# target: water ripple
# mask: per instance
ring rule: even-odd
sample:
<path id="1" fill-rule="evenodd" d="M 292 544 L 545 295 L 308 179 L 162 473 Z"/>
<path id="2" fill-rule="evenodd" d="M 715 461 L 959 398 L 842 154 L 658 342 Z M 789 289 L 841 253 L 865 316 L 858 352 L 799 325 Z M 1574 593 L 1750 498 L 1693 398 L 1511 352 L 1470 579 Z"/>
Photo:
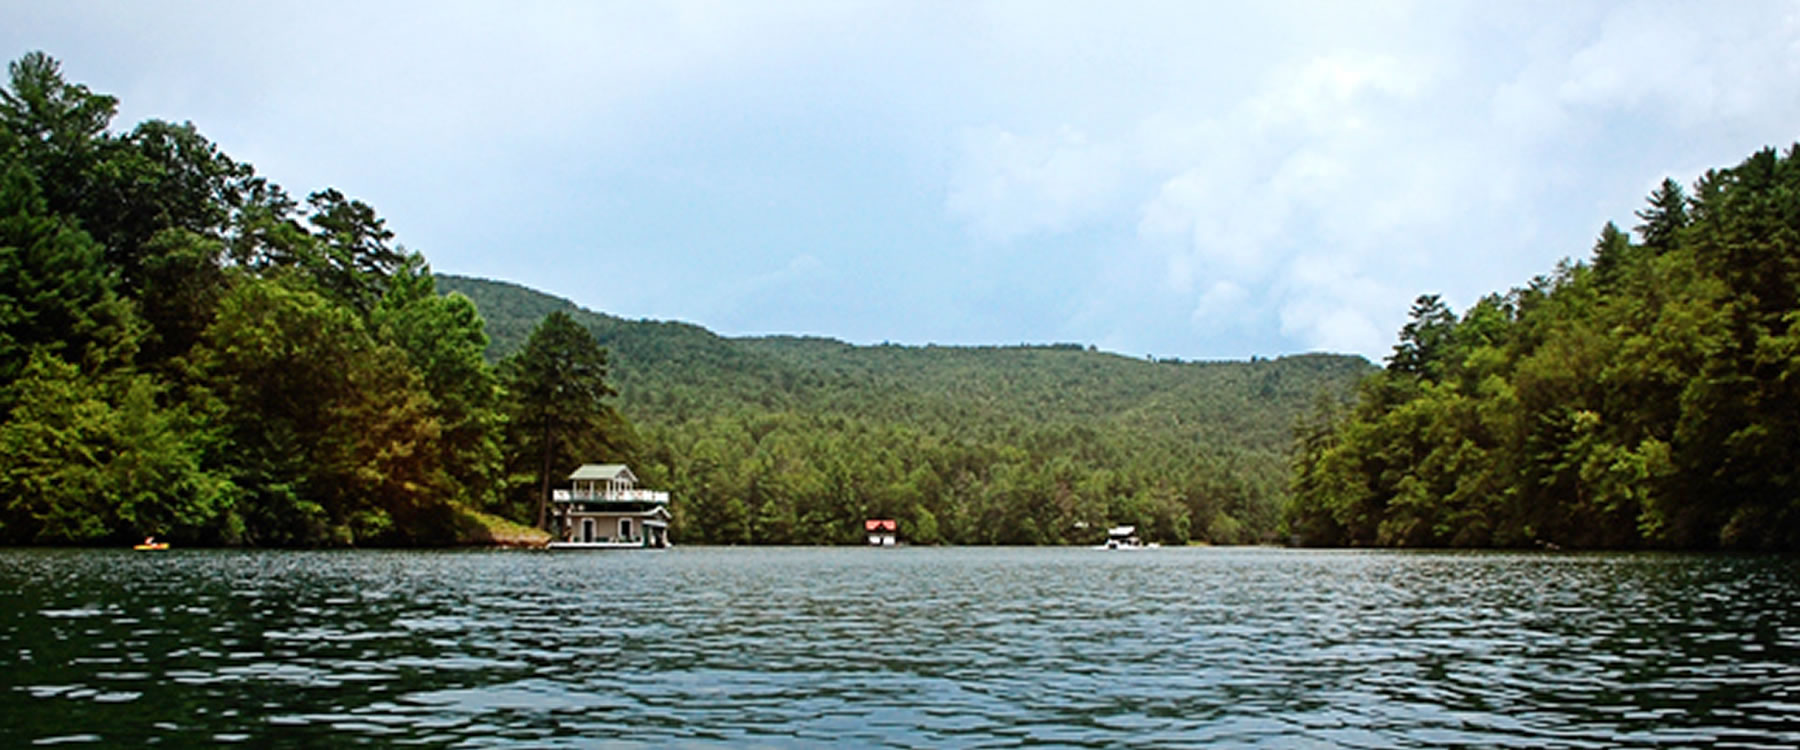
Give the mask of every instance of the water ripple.
<path id="1" fill-rule="evenodd" d="M 554 747 L 703 745 L 1076 746 L 1302 745 L 1356 747 L 1800 746 L 1800 570 L 1791 559 L 1662 555 L 1566 555 L 1174 549 L 1129 554 L 1067 549 L 678 549 L 662 553 L 276 552 L 191 551 L 152 555 L 89 551 L 0 551 L 1 745 L 142 742 Z"/>

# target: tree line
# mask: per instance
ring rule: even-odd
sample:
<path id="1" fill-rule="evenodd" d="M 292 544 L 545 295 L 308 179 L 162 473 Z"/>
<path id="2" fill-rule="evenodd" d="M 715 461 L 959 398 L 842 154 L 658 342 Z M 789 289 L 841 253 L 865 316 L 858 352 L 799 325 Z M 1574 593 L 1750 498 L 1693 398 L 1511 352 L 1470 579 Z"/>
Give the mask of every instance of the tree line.
<path id="1" fill-rule="evenodd" d="M 1285 520 L 1302 542 L 1319 545 L 1742 549 L 1791 551 L 1800 546 L 1800 236 L 1800 162 L 1793 148 L 1760 150 L 1734 167 L 1708 170 L 1688 189 L 1666 179 L 1637 214 L 1636 239 L 1609 221 L 1585 262 L 1569 262 L 1519 288 L 1479 300 L 1459 316 L 1434 295 L 1420 296 L 1384 370 L 1360 382 L 1352 399 L 1325 399 L 1297 426 L 1292 501 Z"/>
<path id="2" fill-rule="evenodd" d="M 1164 543 L 1296 541 L 1323 545 L 1791 549 L 1800 541 L 1800 392 L 1800 173 L 1795 151 L 1764 150 L 1685 186 L 1669 179 L 1651 195 L 1633 235 L 1607 223 L 1589 256 L 1456 313 L 1435 296 L 1421 296 L 1383 369 L 1355 357 L 1311 355 L 1238 363 L 1142 361 L 1066 344 L 989 348 L 873 346 L 791 337 L 726 339 L 686 323 L 624 321 L 499 283 L 433 275 L 422 255 L 404 248 L 372 207 L 328 187 L 298 198 L 222 152 L 191 124 L 150 120 L 114 133 L 117 99 L 65 80 L 55 59 L 33 52 L 12 63 L 0 99 L 0 543 L 113 543 L 152 534 L 189 543 L 294 546 L 448 543 L 474 511 L 541 525 L 545 490 L 583 461 L 627 461 L 647 483 L 674 492 L 675 538 L 686 543 L 855 543 L 864 517 L 895 517 L 918 543 L 1088 543 L 1110 524 L 1133 524 Z"/>
<path id="3" fill-rule="evenodd" d="M 438 283 L 475 299 L 495 336 L 491 359 L 514 353 L 543 314 L 565 312 L 603 341 L 613 358 L 620 408 L 634 429 L 621 454 L 647 484 L 673 491 L 676 541 L 733 544 L 860 543 L 864 518 L 895 518 L 913 543 L 994 544 L 1094 543 L 1112 524 L 1136 525 L 1147 537 L 1165 542 L 1251 543 L 1277 540 L 1287 489 L 1289 427 L 1321 390 L 1344 392 L 1372 367 L 1360 357 L 1307 355 L 1252 362 L 1154 362 L 1094 351 L 1078 344 L 991 347 L 859 346 L 824 338 L 778 337 L 726 338 L 684 323 L 625 320 L 576 308 L 573 303 L 506 283 L 444 275 Z"/>
<path id="4" fill-rule="evenodd" d="M 565 315 L 544 322 L 527 355 L 495 366 L 485 360 L 484 322 L 467 297 L 439 294 L 424 257 L 401 246 L 373 208 L 328 187 L 299 199 L 223 153 L 191 124 L 148 120 L 121 134 L 109 131 L 118 100 L 64 79 L 57 61 L 38 51 L 11 62 L 0 98 L 0 415 L 0 543 L 102 543 L 153 535 L 185 542 L 268 545 L 428 544 L 449 541 L 461 512 L 521 506 L 548 449 L 588 451 L 613 413 L 604 400 L 605 356 Z"/>
<path id="5" fill-rule="evenodd" d="M 857 347 L 815 339 L 725 340 L 690 324 L 617 321 L 531 294 L 494 295 L 475 280 L 440 281 L 420 254 L 404 248 L 373 207 L 329 187 L 298 198 L 220 150 L 191 124 L 151 120 L 115 133 L 116 99 L 65 79 L 56 60 L 36 52 L 11 63 L 0 99 L 0 465 L 0 543 L 116 543 L 150 534 L 184 543 L 283 546 L 453 543 L 472 512 L 542 525 L 546 490 L 583 461 L 628 461 L 650 482 L 676 493 L 674 535 L 686 543 L 853 543 L 866 516 L 900 517 L 911 540 L 927 543 L 1057 543 L 1085 541 L 1111 523 L 1133 523 L 1164 542 L 1270 540 L 1284 499 L 1286 424 L 1318 387 L 1343 388 L 1368 365 L 1357 357 L 1306 356 L 1254 363 L 1151 363 L 1095 352 L 1073 344 L 1003 348 Z"/>

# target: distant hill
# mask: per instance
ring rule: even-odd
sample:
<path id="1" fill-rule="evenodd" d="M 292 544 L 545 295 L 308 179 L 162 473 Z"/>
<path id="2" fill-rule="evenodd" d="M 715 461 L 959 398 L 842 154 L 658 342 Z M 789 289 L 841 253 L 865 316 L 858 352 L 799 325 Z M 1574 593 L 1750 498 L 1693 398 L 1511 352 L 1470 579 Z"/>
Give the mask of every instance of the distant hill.
<path id="1" fill-rule="evenodd" d="M 640 472 L 686 497 L 684 522 L 690 541 L 844 542 L 863 515 L 898 515 L 916 540 L 960 542 L 1081 542 L 1104 524 L 1136 522 L 1166 540 L 1253 541 L 1273 536 L 1285 489 L 1292 424 L 1323 393 L 1346 398 L 1354 382 L 1375 368 L 1360 356 L 1312 354 L 1246 362 L 1150 361 L 1094 351 L 1072 344 L 991 347 L 859 346 L 830 339 L 788 336 L 729 338 L 683 322 L 631 321 L 579 308 L 572 302 L 510 283 L 439 274 L 439 290 L 467 295 L 484 314 L 495 360 L 517 349 L 546 313 L 564 309 L 609 349 L 621 411 L 638 427 Z"/>

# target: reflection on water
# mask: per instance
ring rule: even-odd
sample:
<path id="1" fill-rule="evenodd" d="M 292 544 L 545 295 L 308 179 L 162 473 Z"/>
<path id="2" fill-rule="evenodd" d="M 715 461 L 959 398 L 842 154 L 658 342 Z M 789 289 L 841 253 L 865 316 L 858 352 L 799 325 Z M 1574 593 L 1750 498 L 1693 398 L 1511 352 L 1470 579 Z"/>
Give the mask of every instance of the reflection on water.
<path id="1" fill-rule="evenodd" d="M 1800 563 L 1781 559 L 1652 555 L 1444 554 L 1175 549 L 1123 553 L 1078 549 L 677 549 L 664 552 L 482 552 L 0 551 L 0 746 L 64 743 L 416 744 L 454 746 L 730 745 L 1239 745 L 1607 747 L 1621 745 L 1800 746 Z"/>

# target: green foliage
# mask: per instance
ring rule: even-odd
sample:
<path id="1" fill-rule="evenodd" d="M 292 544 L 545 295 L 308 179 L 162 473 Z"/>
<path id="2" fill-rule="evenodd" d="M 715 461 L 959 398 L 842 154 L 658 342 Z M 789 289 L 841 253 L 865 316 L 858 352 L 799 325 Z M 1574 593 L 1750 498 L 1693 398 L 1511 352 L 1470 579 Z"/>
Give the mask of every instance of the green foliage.
<path id="1" fill-rule="evenodd" d="M 49 213 L 31 173 L 17 163 L 0 172 L 0 385 L 19 376 L 30 351 L 38 347 L 78 363 L 109 355 L 110 348 L 126 344 L 133 318 L 119 304 L 101 258 L 102 248 L 67 218 Z"/>
<path id="2" fill-rule="evenodd" d="M 446 519 L 435 515 L 452 486 L 436 449 L 442 429 L 431 415 L 431 401 L 403 352 L 372 337 L 355 311 L 336 305 L 317 293 L 277 279 L 243 279 L 221 303 L 214 321 L 204 334 L 196 360 L 206 388 L 220 400 L 231 453 L 221 458 L 249 500 L 246 518 L 248 542 L 280 545 L 406 541 L 438 531 L 433 525 Z"/>
<path id="3" fill-rule="evenodd" d="M 690 324 L 621 321 L 499 283 L 430 276 L 422 257 L 404 250 L 373 208 L 329 187 L 298 201 L 219 150 L 192 125 L 149 120 L 121 134 L 109 131 L 118 101 L 63 80 L 56 61 L 35 52 L 14 63 L 0 101 L 0 411 L 0 540 L 37 543 L 110 543 L 151 533 L 185 542 L 275 545 L 426 544 L 466 538 L 471 511 L 541 522 L 544 488 L 581 461 L 628 461 L 648 484 L 675 492 L 675 532 L 684 542 L 857 544 L 864 517 L 898 517 L 915 543 L 1091 543 L 1109 524 L 1132 523 L 1163 542 L 1270 540 L 1279 525 L 1290 424 L 1320 390 L 1341 393 L 1370 366 L 1358 357 L 1307 356 L 1246 363 L 1144 362 L 1069 345 L 994 348 L 858 347 L 816 338 L 725 339 Z M 1783 367 L 1783 341 L 1771 339 L 1762 356 Z M 517 353 L 496 368 L 494 354 Z"/>
<path id="4" fill-rule="evenodd" d="M 93 177 L 91 167 L 110 140 L 103 135 L 117 109 L 116 98 L 94 94 L 84 86 L 63 81 L 59 63 L 42 52 L 32 52 L 9 64 L 9 85 L 0 91 L 0 135 L 7 141 L 0 148 L 0 154 L 13 164 L 30 164 L 41 183 L 55 192 L 50 197 L 51 210 L 59 213 L 73 212 Z"/>
<path id="5" fill-rule="evenodd" d="M 1593 268 L 1597 277 L 1596 282 L 1609 289 L 1620 282 L 1619 278 L 1624 269 L 1639 266 L 1637 260 L 1631 256 L 1640 249 L 1631 244 L 1628 236 L 1609 221 L 1604 226 L 1595 244 L 1593 251 Z"/>
<path id="6" fill-rule="evenodd" d="M 454 539 L 461 506 L 492 504 L 503 464 L 497 380 L 481 353 L 487 345 L 481 319 L 466 298 L 438 296 L 422 259 L 398 248 L 375 210 L 330 188 L 312 194 L 305 209 L 208 142 L 192 125 L 146 121 L 122 136 L 107 132 L 118 102 L 63 80 L 57 62 L 34 52 L 9 66 L 10 82 L 0 93 L 0 412 L 0 542 L 111 543 L 152 533 L 185 542 L 309 545 L 438 543 Z"/>
<path id="7" fill-rule="evenodd" d="M 1800 542 L 1800 389 L 1800 327 L 1800 160 L 1765 149 L 1732 169 L 1708 171 L 1688 200 L 1679 184 L 1667 179 L 1650 197 L 1637 247 L 1609 222 L 1595 245 L 1593 265 L 1568 265 L 1502 297 L 1488 297 L 1458 320 L 1423 297 L 1387 371 L 1364 380 L 1350 409 L 1327 404 L 1301 425 L 1295 447 L 1294 499 L 1285 514 L 1290 530 L 1308 543 L 1337 545 L 1635 547 L 1794 549 Z"/>
<path id="8" fill-rule="evenodd" d="M 511 426 L 508 444 L 516 446 L 514 466 L 523 474 L 522 461 L 532 461 L 537 467 L 536 527 L 545 528 L 550 484 L 586 460 L 616 457 L 625 449 L 623 425 L 606 399 L 615 394 L 607 381 L 607 355 L 589 332 L 574 322 L 566 313 L 554 312 L 545 317 L 518 352 L 500 364 L 505 396 L 504 408 Z"/>
<path id="9" fill-rule="evenodd" d="M 905 538 L 915 543 L 989 544 L 1094 543 L 1110 524 L 1130 522 L 1158 541 L 1254 542 L 1275 539 L 1284 500 L 1289 425 L 1321 391 L 1341 393 L 1370 366 L 1361 358 L 1312 355 L 1246 363 L 1149 363 L 1065 344 L 1040 347 L 860 347 L 826 339 L 786 337 L 727 339 L 687 324 L 622 320 L 581 310 L 565 301 L 499 282 L 441 275 L 438 287 L 467 295 L 481 308 L 495 339 L 489 356 L 516 350 L 536 316 L 562 311 L 607 345 L 623 412 L 638 429 L 631 463 L 645 482 L 674 491 L 675 532 L 683 542 L 859 544 L 864 518 L 899 518 Z"/>
<path id="10" fill-rule="evenodd" d="M 1635 213 L 1644 222 L 1636 227 L 1646 246 L 1660 253 L 1669 250 L 1678 238 L 1678 234 L 1688 223 L 1688 201 L 1680 184 L 1669 177 L 1665 179 L 1649 198 L 1649 206 Z"/>
<path id="11" fill-rule="evenodd" d="M 451 491 L 457 501 L 474 508 L 495 506 L 502 479 L 501 420 L 498 379 L 482 355 L 488 344 L 483 322 L 472 302 L 462 295 L 440 296 L 421 256 L 413 255 L 389 278 L 387 291 L 371 317 L 380 339 L 390 342 L 404 352 L 429 398 L 429 413 L 440 429 L 433 446 L 437 461 L 451 479 Z"/>
<path id="12" fill-rule="evenodd" d="M 313 254 L 301 261 L 312 270 L 316 282 L 333 298 L 365 312 L 371 308 L 382 295 L 388 278 L 409 259 L 403 251 L 388 246 L 393 234 L 369 205 L 348 198 L 334 188 L 313 193 L 308 199 L 310 213 L 308 220 L 317 230 Z"/>
<path id="13" fill-rule="evenodd" d="M 1436 380 L 1441 376 L 1447 363 L 1443 360 L 1451 343 L 1451 334 L 1456 324 L 1455 317 L 1437 295 L 1423 295 L 1417 299 L 1411 311 L 1411 320 L 1402 329 L 1401 340 L 1390 357 L 1388 367 L 1390 371 Z"/>
<path id="14" fill-rule="evenodd" d="M 233 499 L 232 486 L 200 467 L 196 459 L 208 438 L 185 410 L 158 408 L 156 386 L 147 376 L 98 380 L 42 349 L 34 351 L 23 374 L 8 386 L 7 400 L 13 404 L 0 431 L 0 539 L 11 543 L 57 541 L 118 541 L 149 534 L 193 539 L 230 509 Z"/>

